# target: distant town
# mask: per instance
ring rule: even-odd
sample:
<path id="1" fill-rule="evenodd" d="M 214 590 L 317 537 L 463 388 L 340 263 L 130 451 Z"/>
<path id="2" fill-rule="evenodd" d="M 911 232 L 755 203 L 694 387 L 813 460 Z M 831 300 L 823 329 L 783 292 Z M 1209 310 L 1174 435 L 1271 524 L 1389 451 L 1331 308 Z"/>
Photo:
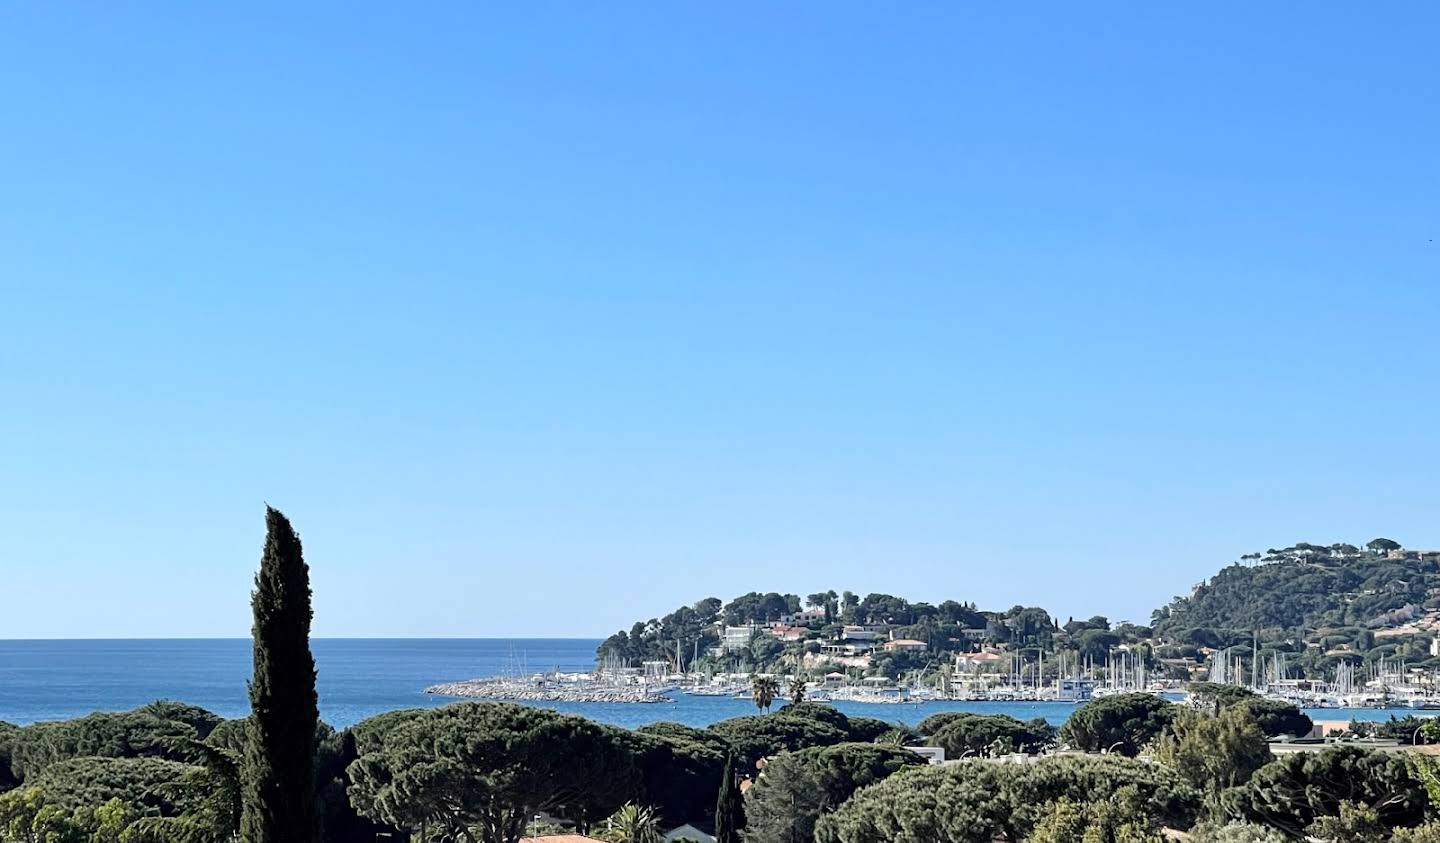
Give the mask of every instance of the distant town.
<path id="1" fill-rule="evenodd" d="M 613 634 L 598 647 L 597 659 L 609 672 L 644 675 L 654 684 L 702 694 L 747 694 L 747 676 L 760 673 L 805 677 L 815 698 L 913 702 L 928 699 L 1081 701 L 1097 695 L 1135 691 L 1174 691 L 1195 680 L 1232 683 L 1309 708 L 1440 708 L 1440 550 L 1407 548 L 1389 538 L 1376 538 L 1362 545 L 1302 543 L 1248 554 L 1153 613 L 1150 624 L 1114 623 L 1102 616 L 1061 621 L 1042 608 L 1017 605 L 1005 611 L 985 611 L 966 601 L 914 602 L 893 595 L 824 591 L 808 595 L 750 592 L 726 602 L 711 597 Z"/>

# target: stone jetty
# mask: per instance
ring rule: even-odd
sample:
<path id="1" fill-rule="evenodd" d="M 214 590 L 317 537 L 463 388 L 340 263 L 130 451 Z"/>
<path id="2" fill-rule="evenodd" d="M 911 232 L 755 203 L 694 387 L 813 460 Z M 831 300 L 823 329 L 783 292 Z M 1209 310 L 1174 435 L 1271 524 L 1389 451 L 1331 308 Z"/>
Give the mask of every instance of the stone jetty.
<path id="1" fill-rule="evenodd" d="M 658 689 L 644 684 L 615 683 L 591 678 L 560 680 L 545 678 L 519 679 L 494 677 L 438 684 L 425 689 L 426 693 L 447 696 L 483 699 L 495 701 L 539 702 L 632 703 L 657 703 L 674 701 Z"/>

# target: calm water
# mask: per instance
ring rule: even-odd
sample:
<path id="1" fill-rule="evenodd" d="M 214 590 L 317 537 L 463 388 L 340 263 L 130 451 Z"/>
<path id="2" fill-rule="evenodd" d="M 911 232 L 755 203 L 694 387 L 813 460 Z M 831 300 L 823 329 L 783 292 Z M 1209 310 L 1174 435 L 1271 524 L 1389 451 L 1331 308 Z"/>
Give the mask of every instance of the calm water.
<path id="1" fill-rule="evenodd" d="M 246 682 L 251 670 L 249 639 L 181 639 L 163 640 L 0 641 L 0 720 L 19 723 L 76 717 L 95 711 L 128 709 L 159 698 L 179 700 L 204 707 L 229 718 L 247 714 Z M 401 708 L 440 705 L 453 700 L 425 695 L 422 689 L 434 683 L 507 673 L 548 670 L 587 671 L 594 667 L 595 639 L 319 639 L 311 642 L 317 661 L 321 716 L 334 726 L 346 726 L 380 712 Z M 549 704 L 553 708 L 629 728 L 664 719 L 700 726 L 756 710 L 746 699 L 680 696 L 674 704 Z M 1056 703 L 944 703 L 881 705 L 841 702 L 836 707 L 847 713 L 912 724 L 937 711 L 965 710 L 1063 722 L 1074 706 Z M 1313 718 L 1326 720 L 1387 719 L 1393 712 L 1358 710 L 1309 711 Z"/>

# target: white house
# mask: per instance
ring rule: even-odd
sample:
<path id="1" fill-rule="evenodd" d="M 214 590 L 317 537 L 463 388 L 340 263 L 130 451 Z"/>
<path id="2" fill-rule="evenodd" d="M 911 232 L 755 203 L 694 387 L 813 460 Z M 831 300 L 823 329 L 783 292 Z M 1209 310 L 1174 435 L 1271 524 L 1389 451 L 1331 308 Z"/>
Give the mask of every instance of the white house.
<path id="1" fill-rule="evenodd" d="M 909 746 L 905 748 L 926 759 L 929 765 L 940 765 L 944 763 L 946 759 L 945 751 L 943 747 L 920 746 Z"/>
<path id="2" fill-rule="evenodd" d="M 812 608 L 791 614 L 783 615 L 780 620 L 784 625 L 805 626 L 817 623 L 823 623 L 825 619 L 825 613 L 823 608 Z"/>
<path id="3" fill-rule="evenodd" d="M 721 646 L 724 651 L 729 652 L 747 649 L 750 643 L 758 629 L 756 625 L 730 626 L 724 626 L 721 642 Z"/>

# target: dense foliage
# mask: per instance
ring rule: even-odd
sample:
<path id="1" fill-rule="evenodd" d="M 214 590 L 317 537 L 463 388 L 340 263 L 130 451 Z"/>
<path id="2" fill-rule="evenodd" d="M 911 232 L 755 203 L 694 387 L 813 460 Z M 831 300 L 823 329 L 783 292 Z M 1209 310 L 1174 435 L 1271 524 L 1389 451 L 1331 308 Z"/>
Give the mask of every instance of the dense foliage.
<path id="1" fill-rule="evenodd" d="M 429 825 L 458 839 L 472 839 L 485 843 L 515 843 L 531 817 L 542 811 L 586 828 L 613 813 L 643 788 L 638 760 L 642 748 L 630 733 L 581 718 L 514 704 L 461 703 L 416 714 L 384 733 L 378 746 L 363 753 L 352 768 L 352 798 L 365 816 L 416 832 Z"/>
<path id="2" fill-rule="evenodd" d="M 679 608 L 662 617 L 636 623 L 604 640 L 597 649 L 597 659 L 635 666 L 645 661 L 663 661 L 682 669 L 725 666 L 764 671 L 783 663 L 796 663 L 806 650 L 805 644 L 835 638 L 844 624 L 883 625 L 897 637 L 915 639 L 928 644 L 928 656 L 876 651 L 871 672 L 896 677 L 901 671 L 930 664 L 934 656 L 970 650 L 978 641 L 968 633 L 983 631 L 982 641 L 1053 650 L 1059 625 L 1044 609 L 1016 606 L 1004 612 L 980 612 L 974 605 L 950 600 L 934 605 L 880 593 L 859 595 L 829 591 L 809 595 L 803 602 L 824 619 L 806 622 L 806 640 L 783 643 L 757 629 L 793 616 L 802 609 L 802 600 L 795 594 L 749 592 L 726 602 L 712 597 Z M 727 651 L 717 658 L 713 651 L 720 643 L 719 630 L 721 626 L 756 625 L 757 631 L 746 647 Z M 1094 652 L 1083 653 L 1102 665 L 1109 656 L 1109 645 L 1139 639 L 1112 631 L 1102 617 L 1104 639 L 1088 639 Z M 1075 627 L 1077 636 L 1088 628 L 1081 624 Z"/>
<path id="3" fill-rule="evenodd" d="M 635 734 L 641 782 L 639 797 L 671 826 L 708 815 L 715 805 L 718 787 L 729 748 L 725 741 L 705 731 L 671 724 L 656 724 L 639 729 Z"/>
<path id="4" fill-rule="evenodd" d="M 1085 802 L 1115 798 L 1124 799 L 1135 816 L 1182 829 L 1192 824 L 1200 807 L 1200 794 L 1166 767 L 1113 757 L 1051 757 L 1032 764 L 1001 764 L 979 761 L 906 770 L 862 791 L 817 824 L 815 840 L 821 843 L 989 843 L 1001 835 L 1010 840 L 1023 840 L 1047 814 L 1052 804 L 1062 799 Z"/>
<path id="5" fill-rule="evenodd" d="M 1038 752 L 1054 743 L 1056 732 L 1042 717 L 1026 722 L 1004 715 L 987 715 L 956 712 L 959 716 L 948 718 L 928 739 L 928 745 L 944 748 L 947 758 L 960 758 L 969 753 L 992 756 L 1016 752 Z"/>
<path id="6" fill-rule="evenodd" d="M 13 770 L 13 746 L 15 737 L 19 731 L 19 727 L 4 721 L 0 721 L 0 793 L 16 786 L 19 782 L 18 774 Z"/>
<path id="7" fill-rule="evenodd" d="M 1177 707 L 1153 695 L 1140 693 L 1132 693 L 1105 697 L 1087 702 L 1077 707 L 1062 727 L 1059 734 L 1060 740 L 1075 748 L 1095 752 L 1117 752 L 1130 757 L 1137 755 L 1148 743 L 1164 732 L 1176 715 Z"/>
<path id="8" fill-rule="evenodd" d="M 1259 769 L 1244 786 L 1225 792 L 1224 807 L 1231 817 L 1259 823 L 1298 837 L 1320 818 L 1338 815 L 1342 803 L 1354 803 L 1374 809 L 1385 827 L 1414 826 L 1423 820 L 1428 798 L 1424 784 L 1417 776 L 1410 760 L 1398 755 L 1342 745 L 1319 752 L 1300 752 L 1283 756 Z"/>
<path id="9" fill-rule="evenodd" d="M 1143 813 L 1129 798 L 1132 791 L 1124 790 L 1107 798 L 1077 802 L 1066 797 L 1049 804 L 1025 843 L 1164 843 L 1165 839 L 1158 823 Z"/>
<path id="10" fill-rule="evenodd" d="M 24 780 L 15 775 L 0 791 L 19 785 L 7 795 L 15 822 L 32 823 L 42 810 L 53 835 L 77 834 L 90 840 L 97 831 L 97 815 L 105 806 L 106 828 L 132 836 L 126 843 L 144 843 L 149 840 L 194 843 L 231 839 L 239 830 L 240 790 L 239 758 L 243 752 L 246 720 L 225 721 L 197 707 L 161 701 L 130 711 L 91 715 L 76 719 L 0 730 L 0 742 L 19 740 L 32 764 Z M 358 817 L 345 794 L 349 783 L 346 767 L 356 758 L 354 737 L 321 724 L 313 747 L 322 841 L 330 843 L 373 838 L 377 832 L 393 831 Z"/>
<path id="11" fill-rule="evenodd" d="M 761 775 L 745 797 L 746 843 L 811 843 L 818 818 L 834 810 L 860 788 L 877 782 L 906 767 L 923 765 L 923 759 L 907 749 L 866 743 L 845 743 L 781 754 L 769 759 Z"/>
<path id="12" fill-rule="evenodd" d="M 715 812 L 715 836 L 717 843 L 741 843 L 746 825 L 743 800 L 733 755 L 727 754 L 718 791 Z"/>
<path id="13" fill-rule="evenodd" d="M 1241 707 L 1247 711 L 1263 734 L 1272 737 L 1281 736 L 1302 737 L 1313 731 L 1313 720 L 1293 704 L 1260 696 L 1253 691 L 1238 685 L 1207 682 L 1193 682 L 1188 686 L 1191 707 L 1208 714 L 1217 715 L 1230 707 Z"/>
<path id="14" fill-rule="evenodd" d="M 242 796 L 241 839 L 246 843 L 308 843 L 316 838 L 319 828 L 317 812 L 313 747 L 319 722 L 315 664 L 308 644 L 312 615 L 309 574 L 299 537 L 283 514 L 267 506 L 267 535 L 252 597 L 253 619 L 253 676 L 249 687 L 251 711 L 241 770 Z"/>
<path id="15" fill-rule="evenodd" d="M 1222 647 L 1237 644 L 1249 645 L 1256 634 L 1279 650 L 1291 653 L 1292 662 L 1309 673 L 1320 674 L 1332 668 L 1337 657 L 1326 654 L 1341 647 L 1362 655 L 1404 655 L 1414 662 L 1430 658 L 1428 651 L 1410 642 L 1390 642 L 1380 647 L 1371 631 L 1436 607 L 1433 596 L 1440 587 L 1440 555 L 1413 553 L 1392 557 L 1399 544 L 1380 538 L 1362 548 L 1342 543 L 1323 545 L 1305 543 L 1246 556 L 1196 587 L 1190 596 L 1177 597 L 1152 615 L 1155 635 L 1197 646 Z"/>
<path id="16" fill-rule="evenodd" d="M 850 738 L 846 731 L 816 719 L 778 713 L 768 715 L 743 716 L 718 722 L 711 727 L 711 731 L 728 742 L 736 756 L 738 768 L 747 773 L 755 771 L 757 762 L 768 756 L 809 747 L 843 743 Z"/>
<path id="17" fill-rule="evenodd" d="M 1195 787 L 1211 794 L 1246 783 L 1254 773 L 1272 760 L 1266 736 L 1250 712 L 1243 706 L 1232 706 L 1215 715 L 1191 711 L 1180 712 L 1155 744 L 1155 755 L 1158 760 L 1174 769 Z"/>
<path id="18" fill-rule="evenodd" d="M 170 816 L 180 813 L 188 807 L 184 795 L 172 789 L 183 781 L 194 767 L 184 763 L 157 758 L 80 757 L 57 762 L 27 781 L 27 785 L 35 787 L 45 794 L 47 802 L 68 810 L 84 806 L 98 806 L 115 798 L 137 809 L 140 813 Z"/>
<path id="19" fill-rule="evenodd" d="M 217 716 L 193 706 L 167 701 L 158 701 L 130 711 L 96 713 L 72 720 L 37 723 L 17 729 L 12 727 L 7 736 L 0 737 L 7 745 L 12 773 L 17 780 L 39 775 L 48 765 L 75 758 L 88 757 L 130 758 L 147 757 L 182 759 L 184 754 L 175 747 L 180 739 L 205 739 L 221 721 Z"/>

